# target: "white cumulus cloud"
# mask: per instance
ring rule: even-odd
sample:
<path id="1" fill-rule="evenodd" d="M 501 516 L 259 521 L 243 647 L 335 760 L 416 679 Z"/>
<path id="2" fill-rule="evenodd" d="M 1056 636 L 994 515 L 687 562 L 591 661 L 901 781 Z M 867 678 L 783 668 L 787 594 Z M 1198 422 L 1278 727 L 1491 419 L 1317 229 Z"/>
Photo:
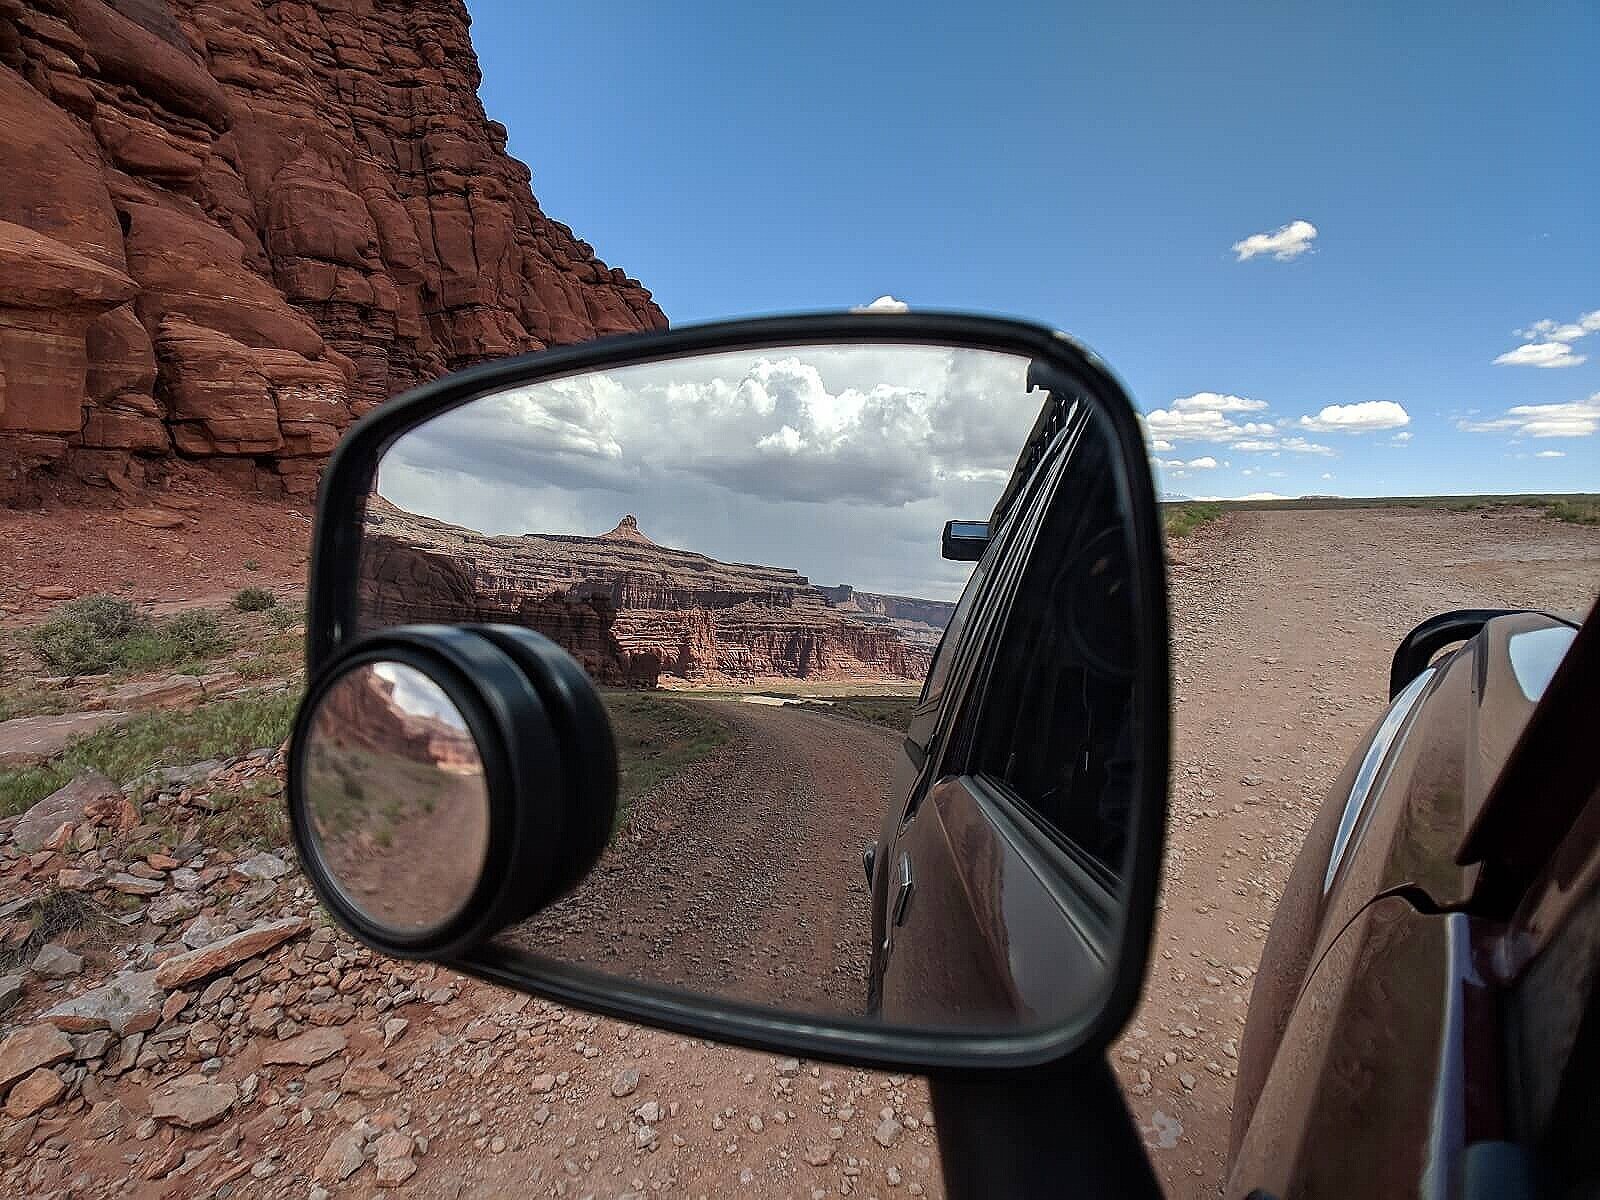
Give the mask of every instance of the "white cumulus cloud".
<path id="1" fill-rule="evenodd" d="M 1397 428 L 1410 424 L 1410 417 L 1401 405 L 1393 401 L 1364 401 L 1350 404 L 1326 406 L 1313 416 L 1302 416 L 1298 422 L 1301 427 L 1318 432 L 1336 432 L 1357 433 Z"/>
<path id="2" fill-rule="evenodd" d="M 1283 439 L 1281 443 L 1283 449 L 1298 453 L 1325 456 L 1333 456 L 1335 452 L 1328 446 L 1314 442 L 1299 436 L 1291 436 Z"/>
<path id="3" fill-rule="evenodd" d="M 1189 440 L 1223 442 L 1242 435 L 1240 427 L 1221 412 L 1211 410 L 1183 411 L 1175 407 L 1168 409 L 1156 409 L 1146 414 L 1145 422 L 1153 438 L 1170 441 Z"/>
<path id="4" fill-rule="evenodd" d="M 1573 402 L 1514 406 L 1506 410 L 1503 416 L 1486 420 L 1461 420 L 1457 427 L 1468 432 L 1510 432 L 1514 437 L 1553 438 L 1588 437 L 1600 429 L 1600 393 L 1594 393 L 1586 399 Z"/>
<path id="5" fill-rule="evenodd" d="M 1261 400 L 1211 392 L 1200 392 L 1172 400 L 1171 408 L 1181 412 L 1207 412 L 1230 413 L 1257 411 L 1267 409 L 1267 403 Z"/>
<path id="6" fill-rule="evenodd" d="M 1311 222 L 1301 219 L 1297 219 L 1271 232 L 1253 234 L 1233 244 L 1232 249 L 1237 255 L 1236 261 L 1245 261 L 1258 255 L 1269 254 L 1277 261 L 1289 261 L 1309 251 L 1319 231 Z"/>
<path id="7" fill-rule="evenodd" d="M 1203 456 L 1186 461 L 1186 467 L 1193 469 L 1214 469 L 1218 466 L 1218 462 L 1214 457 L 1208 456 Z"/>
<path id="8" fill-rule="evenodd" d="M 1544 450 L 1536 453 L 1533 457 L 1546 459 L 1561 458 L 1565 457 L 1565 452 L 1556 450 Z"/>
<path id="9" fill-rule="evenodd" d="M 1543 368 L 1560 368 L 1580 365 L 1587 360 L 1587 355 L 1575 354 L 1570 344 L 1564 341 L 1543 341 L 1526 343 L 1493 359 L 1495 365 L 1519 365 Z"/>
<path id="10" fill-rule="evenodd" d="M 909 310 L 909 304 L 885 293 L 865 305 L 854 306 L 849 310 L 854 313 L 881 312 L 905 312 Z"/>
<path id="11" fill-rule="evenodd" d="M 1559 321 L 1547 318 L 1536 321 L 1526 328 L 1513 331 L 1525 342 L 1512 350 L 1501 354 L 1493 360 L 1496 365 L 1517 365 L 1541 368 L 1565 368 L 1582 364 L 1589 357 L 1573 350 L 1571 344 L 1595 332 L 1600 332 L 1600 309 L 1581 314 L 1573 321 Z"/>

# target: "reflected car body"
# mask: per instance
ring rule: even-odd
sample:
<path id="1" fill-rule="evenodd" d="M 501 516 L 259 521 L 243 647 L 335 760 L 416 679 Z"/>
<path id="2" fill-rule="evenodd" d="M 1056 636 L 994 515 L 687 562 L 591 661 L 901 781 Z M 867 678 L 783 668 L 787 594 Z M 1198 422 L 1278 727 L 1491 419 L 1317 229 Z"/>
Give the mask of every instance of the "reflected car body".
<path id="1" fill-rule="evenodd" d="M 1593 753 L 1575 752 L 1575 720 L 1600 733 L 1600 628 L 1533 612 L 1481 613 L 1450 628 L 1460 646 L 1425 666 L 1416 646 L 1450 623 L 1446 616 L 1420 626 L 1396 654 L 1395 697 L 1336 781 L 1294 867 L 1263 954 L 1240 1052 L 1227 1195 L 1318 1196 L 1367 1191 L 1435 1196 L 1513 1195 L 1541 1180 L 1593 1186 L 1599 1176 L 1590 1137 L 1600 1102 L 1594 1081 L 1596 965 L 1599 960 L 1600 796 Z"/>
<path id="2" fill-rule="evenodd" d="M 1115 925 L 1117 877 L 1126 834 L 1127 745 L 1135 719 L 1131 685 L 1133 649 L 1119 638 L 1120 582 L 1125 571 L 1112 477 L 1088 407 L 1053 397 L 1007 491 L 987 524 L 988 541 L 944 635 L 910 721 L 879 838 L 866 855 L 872 889 L 872 951 L 868 1008 L 890 1021 L 939 1025 L 961 1023 L 1015 1030 L 1044 1025 L 1061 1013 L 1090 1008 Z M 1060 743 L 1032 767 L 1018 761 L 1043 741 L 1031 722 L 1057 726 Z M 1003 751 L 984 752 L 985 728 L 998 723 L 1011 733 Z M 1015 653 L 1019 629 L 1029 632 L 1020 663 Z"/>

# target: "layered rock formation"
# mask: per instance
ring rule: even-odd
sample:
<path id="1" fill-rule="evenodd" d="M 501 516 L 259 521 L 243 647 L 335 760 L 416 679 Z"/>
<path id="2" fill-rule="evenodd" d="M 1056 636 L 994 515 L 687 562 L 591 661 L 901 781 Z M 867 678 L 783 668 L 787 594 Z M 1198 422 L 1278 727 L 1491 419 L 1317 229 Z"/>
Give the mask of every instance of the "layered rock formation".
<path id="1" fill-rule="evenodd" d="M 197 458 L 250 484 L 308 494 L 327 452 L 353 417 L 417 382 L 483 358 L 665 324 L 648 293 L 538 208 L 527 168 L 505 154 L 506 129 L 486 117 L 475 91 L 480 80 L 462 0 L 298 0 L 0 0 L 0 497 L 18 495 L 32 472 L 53 465 L 123 479 L 174 455 Z"/>
<path id="2" fill-rule="evenodd" d="M 409 711 L 395 700 L 396 684 L 368 668 L 345 676 L 325 693 L 314 729 L 342 749 L 353 747 L 407 759 L 458 775 L 481 771 L 481 759 L 470 733 L 463 727 L 426 712 Z"/>
<path id="3" fill-rule="evenodd" d="M 611 532 L 595 537 L 544 534 L 490 536 L 402 510 L 376 495 L 369 499 L 360 571 L 361 621 L 368 628 L 415 622 L 506 621 L 537 629 L 562 645 L 601 683 L 656 687 L 663 676 L 698 681 L 771 677 L 921 680 L 951 606 L 899 597 L 872 597 L 890 607 L 895 600 L 929 619 L 911 619 L 839 605 L 804 576 L 786 568 L 724 562 L 651 542 L 629 515 Z"/>
<path id="4" fill-rule="evenodd" d="M 833 587 L 817 585 L 817 589 L 831 604 L 840 609 L 893 622 L 903 622 L 942 629 L 948 624 L 954 608 L 951 602 L 859 591 L 847 583 Z"/>

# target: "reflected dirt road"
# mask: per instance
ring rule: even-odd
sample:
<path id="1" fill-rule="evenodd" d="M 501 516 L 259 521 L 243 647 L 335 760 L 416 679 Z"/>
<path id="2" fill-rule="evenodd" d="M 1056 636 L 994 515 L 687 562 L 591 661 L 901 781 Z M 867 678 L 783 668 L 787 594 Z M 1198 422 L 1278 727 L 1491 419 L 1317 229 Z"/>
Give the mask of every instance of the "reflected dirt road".
<path id="1" fill-rule="evenodd" d="M 603 861 L 571 897 L 503 936 L 542 954 L 618 974 L 737 999 L 817 1012 L 860 1014 L 865 1008 L 870 932 L 870 898 L 861 864 L 862 849 L 876 837 L 901 739 L 891 731 L 816 712 L 722 700 L 693 700 L 710 708 L 734 733 L 730 744 L 639 799 Z"/>

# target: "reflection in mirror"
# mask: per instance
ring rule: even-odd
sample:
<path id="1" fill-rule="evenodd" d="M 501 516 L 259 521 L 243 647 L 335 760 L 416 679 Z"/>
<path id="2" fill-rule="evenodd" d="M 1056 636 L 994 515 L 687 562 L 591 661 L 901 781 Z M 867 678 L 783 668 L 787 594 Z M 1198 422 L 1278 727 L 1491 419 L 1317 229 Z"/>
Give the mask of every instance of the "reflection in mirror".
<path id="1" fill-rule="evenodd" d="M 790 348 L 673 360 L 542 382 L 474 400 L 399 437 L 382 460 L 366 513 L 359 569 L 359 629 L 417 622 L 506 622 L 543 632 L 574 656 L 601 691 L 620 747 L 621 815 L 604 858 L 576 891 L 501 937 L 550 960 L 702 994 L 810 1013 L 1004 1031 L 1065 1021 L 1100 986 L 1115 904 L 1134 712 L 1130 682 L 1140 651 L 1127 640 L 1133 593 L 1115 461 L 1090 406 L 1066 384 L 1029 391 L 1026 358 L 949 347 L 858 345 Z M 966 561 L 942 553 L 947 521 L 987 522 L 984 547 Z"/>
<path id="2" fill-rule="evenodd" d="M 489 832 L 488 792 L 476 743 L 456 706 L 428 675 L 402 662 L 360 663 L 325 689 L 309 727 L 305 747 L 305 793 L 311 836 L 330 877 L 349 902 L 373 923 L 398 934 L 418 933 L 439 928 L 460 912 L 479 881 L 487 851 Z"/>

